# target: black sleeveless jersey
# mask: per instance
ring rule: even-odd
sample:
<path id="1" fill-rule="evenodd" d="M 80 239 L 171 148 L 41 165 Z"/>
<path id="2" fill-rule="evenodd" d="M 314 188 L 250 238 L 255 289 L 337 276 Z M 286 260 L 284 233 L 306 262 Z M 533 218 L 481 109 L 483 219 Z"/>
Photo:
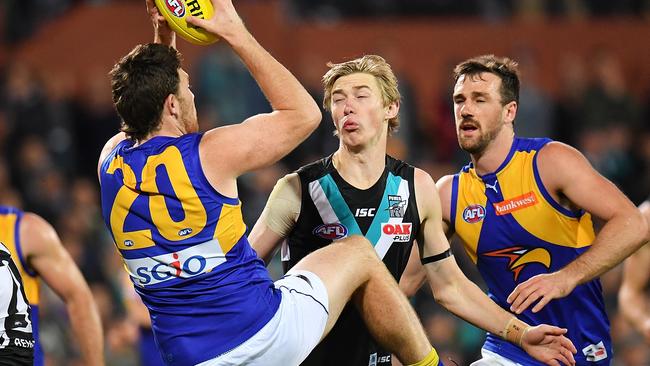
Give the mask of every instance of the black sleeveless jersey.
<path id="1" fill-rule="evenodd" d="M 25 292 L 19 271 L 12 259 L 10 251 L 4 244 L 0 242 L 0 365 L 34 365 L 34 340 L 32 330 L 32 321 L 31 312 Z"/>
<path id="2" fill-rule="evenodd" d="M 285 272 L 308 254 L 329 244 L 335 240 L 354 234 L 364 235 L 373 245 L 392 275 L 398 282 L 408 262 L 413 243 L 420 228 L 420 221 L 417 208 L 414 185 L 414 167 L 386 155 L 386 167 L 380 179 L 371 187 L 365 190 L 358 189 L 344 181 L 335 169 L 330 156 L 298 169 L 301 186 L 301 209 L 296 224 L 283 245 L 282 256 Z M 335 365 L 349 365 L 362 366 L 391 365 L 391 354 L 381 348 L 374 342 L 354 305 L 350 303 L 345 308 L 333 329 L 302 364 L 310 366 Z"/>

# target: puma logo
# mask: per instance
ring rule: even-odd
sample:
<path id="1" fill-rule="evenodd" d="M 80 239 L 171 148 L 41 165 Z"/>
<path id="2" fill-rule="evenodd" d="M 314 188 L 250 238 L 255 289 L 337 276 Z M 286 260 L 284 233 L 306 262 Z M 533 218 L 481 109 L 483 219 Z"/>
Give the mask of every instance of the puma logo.
<path id="1" fill-rule="evenodd" d="M 495 193 L 499 194 L 498 193 L 497 186 L 498 185 L 498 181 L 496 179 L 492 185 L 486 182 L 485 184 L 486 188 L 493 189 Z"/>

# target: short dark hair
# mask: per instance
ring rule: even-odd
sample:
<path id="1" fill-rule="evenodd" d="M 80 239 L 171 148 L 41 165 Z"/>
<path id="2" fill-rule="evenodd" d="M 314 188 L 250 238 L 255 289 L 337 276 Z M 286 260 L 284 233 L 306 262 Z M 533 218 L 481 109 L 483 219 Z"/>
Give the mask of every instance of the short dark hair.
<path id="1" fill-rule="evenodd" d="M 178 72 L 181 62 L 180 52 L 173 48 L 165 45 L 152 43 L 138 46 L 116 63 L 110 73 L 113 103 L 122 121 L 121 131 L 125 132 L 128 137 L 137 141 L 143 139 L 153 131 L 159 128 L 161 114 L 164 102 L 168 95 L 177 93 L 180 81 Z"/>
<path id="2" fill-rule="evenodd" d="M 520 84 L 518 66 L 518 62 L 506 57 L 497 57 L 493 55 L 483 55 L 477 57 L 471 58 L 462 62 L 455 67 L 453 72 L 454 82 L 457 82 L 459 78 L 463 75 L 471 76 L 478 75 L 482 73 L 493 73 L 501 79 L 501 85 L 500 92 L 503 106 L 513 101 L 519 103 L 519 92 Z"/>

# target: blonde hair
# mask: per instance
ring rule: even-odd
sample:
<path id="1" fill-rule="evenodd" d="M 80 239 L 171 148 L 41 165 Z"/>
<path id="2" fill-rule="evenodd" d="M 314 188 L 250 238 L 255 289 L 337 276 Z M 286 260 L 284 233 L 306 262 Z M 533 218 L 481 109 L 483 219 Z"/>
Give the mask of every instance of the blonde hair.
<path id="1" fill-rule="evenodd" d="M 385 59 L 377 55 L 365 55 L 363 57 L 337 64 L 330 62 L 326 65 L 330 68 L 325 74 L 322 79 L 324 90 L 323 106 L 325 110 L 330 111 L 330 104 L 334 83 L 341 77 L 350 75 L 356 73 L 365 73 L 374 76 L 382 93 L 383 105 L 386 106 L 394 102 L 400 104 L 401 96 L 398 90 L 398 84 L 397 79 L 392 70 L 391 66 L 387 63 Z M 388 121 L 388 132 L 390 136 L 399 129 L 399 116 L 397 115 Z"/>

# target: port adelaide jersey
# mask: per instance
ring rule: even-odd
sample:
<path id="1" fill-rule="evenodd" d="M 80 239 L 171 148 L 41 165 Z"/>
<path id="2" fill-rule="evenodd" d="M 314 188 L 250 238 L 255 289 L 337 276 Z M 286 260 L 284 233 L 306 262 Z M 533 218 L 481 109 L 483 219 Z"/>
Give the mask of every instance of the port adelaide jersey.
<path id="1" fill-rule="evenodd" d="M 330 156 L 303 167 L 298 172 L 301 184 L 301 208 L 297 223 L 282 247 L 283 263 L 286 271 L 308 254 L 337 240 L 352 235 L 363 235 L 370 241 L 393 276 L 399 280 L 407 264 L 413 243 L 420 226 L 414 187 L 414 167 L 386 155 L 386 167 L 380 179 L 371 187 L 364 190 L 356 188 L 346 182 L 337 172 Z M 372 340 L 354 306 L 348 305 L 333 330 L 302 365 L 391 365 L 390 353 L 379 350 Z"/>

